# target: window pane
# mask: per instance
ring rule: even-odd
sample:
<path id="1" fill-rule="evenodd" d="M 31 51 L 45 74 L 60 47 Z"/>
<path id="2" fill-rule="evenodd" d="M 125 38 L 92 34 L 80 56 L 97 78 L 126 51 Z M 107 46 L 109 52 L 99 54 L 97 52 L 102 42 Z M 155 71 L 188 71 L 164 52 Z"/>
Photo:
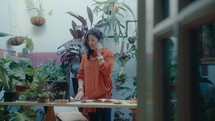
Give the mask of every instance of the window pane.
<path id="1" fill-rule="evenodd" d="M 215 24 L 213 23 L 209 23 L 211 24 L 207 24 L 203 25 L 197 29 L 198 40 L 200 41 L 199 48 L 199 55 L 200 59 L 199 72 L 200 77 L 199 80 L 199 91 L 200 101 L 201 105 L 200 106 L 201 116 L 203 121 L 215 121 L 215 73 L 214 75 L 215 67 Z"/>
<path id="2" fill-rule="evenodd" d="M 168 109 L 167 110 L 168 121 L 176 121 L 176 109 L 177 111 L 176 104 L 177 97 L 176 94 L 176 89 L 177 71 L 177 38 L 172 36 L 165 40 L 164 45 L 164 63 L 164 68 L 163 73 L 164 71 L 164 76 L 163 76 L 165 81 L 168 81 L 164 83 L 168 85 L 168 87 L 165 87 L 169 90 L 163 89 L 167 91 L 166 94 L 167 94 L 169 98 L 165 98 L 169 100 L 170 101 L 166 101 L 170 104 L 166 104 L 168 105 L 166 106 L 170 108 Z"/>

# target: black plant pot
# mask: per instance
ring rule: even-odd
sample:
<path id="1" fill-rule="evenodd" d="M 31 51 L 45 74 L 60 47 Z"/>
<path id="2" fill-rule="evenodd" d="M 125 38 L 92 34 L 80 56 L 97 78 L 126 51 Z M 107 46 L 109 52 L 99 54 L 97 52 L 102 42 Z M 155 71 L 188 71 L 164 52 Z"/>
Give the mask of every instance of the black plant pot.
<path id="1" fill-rule="evenodd" d="M 17 96 L 16 92 L 4 92 L 4 102 L 12 102 L 16 101 Z"/>
<path id="2" fill-rule="evenodd" d="M 25 74 L 25 79 L 29 81 L 31 84 L 33 80 L 33 76 L 28 76 L 30 75 Z"/>
<path id="3" fill-rule="evenodd" d="M 69 99 L 70 101 L 70 95 L 68 82 L 53 81 L 48 81 L 47 80 L 48 84 L 54 83 L 55 84 L 54 88 L 54 92 L 65 91 L 66 91 L 66 93 L 64 97 L 64 99 Z M 55 99 L 62 99 L 62 97 L 59 97 L 61 96 L 57 93 L 56 92 Z"/>

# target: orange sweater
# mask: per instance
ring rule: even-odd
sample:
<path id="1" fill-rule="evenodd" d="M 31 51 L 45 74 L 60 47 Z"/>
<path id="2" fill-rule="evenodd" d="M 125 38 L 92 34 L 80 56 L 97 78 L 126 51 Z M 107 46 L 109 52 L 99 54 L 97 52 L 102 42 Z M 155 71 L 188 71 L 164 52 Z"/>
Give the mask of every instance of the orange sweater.
<path id="1" fill-rule="evenodd" d="M 88 99 L 99 99 L 104 98 L 108 99 L 111 97 L 112 81 L 111 74 L 112 76 L 112 71 L 114 63 L 114 57 L 113 52 L 107 49 L 103 48 L 102 53 L 101 53 L 104 58 L 104 62 L 105 61 L 102 65 L 99 65 L 99 63 L 97 59 L 95 60 L 87 59 L 87 53 L 83 54 L 79 71 L 77 75 L 77 80 L 83 80 L 84 84 L 84 97 L 86 97 Z"/>

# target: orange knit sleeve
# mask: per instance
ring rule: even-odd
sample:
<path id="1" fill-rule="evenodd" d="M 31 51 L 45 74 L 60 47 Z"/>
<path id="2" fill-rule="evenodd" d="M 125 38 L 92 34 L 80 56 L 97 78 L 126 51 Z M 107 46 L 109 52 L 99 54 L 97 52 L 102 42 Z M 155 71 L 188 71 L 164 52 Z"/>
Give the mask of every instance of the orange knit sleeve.
<path id="1" fill-rule="evenodd" d="M 113 71 L 112 70 L 114 63 L 114 56 L 113 52 L 109 50 L 105 56 L 104 59 L 105 62 L 101 65 L 99 67 L 100 71 L 104 74 L 109 74 Z"/>

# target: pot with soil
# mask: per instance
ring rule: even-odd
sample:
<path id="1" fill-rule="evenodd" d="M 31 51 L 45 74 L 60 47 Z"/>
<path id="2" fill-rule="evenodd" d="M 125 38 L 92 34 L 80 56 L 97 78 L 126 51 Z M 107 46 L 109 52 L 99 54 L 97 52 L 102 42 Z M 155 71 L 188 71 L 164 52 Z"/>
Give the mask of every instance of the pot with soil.
<path id="1" fill-rule="evenodd" d="M 46 19 L 40 16 L 33 16 L 35 17 L 31 17 L 31 23 L 36 26 L 41 26 L 45 24 L 46 23 Z"/>

